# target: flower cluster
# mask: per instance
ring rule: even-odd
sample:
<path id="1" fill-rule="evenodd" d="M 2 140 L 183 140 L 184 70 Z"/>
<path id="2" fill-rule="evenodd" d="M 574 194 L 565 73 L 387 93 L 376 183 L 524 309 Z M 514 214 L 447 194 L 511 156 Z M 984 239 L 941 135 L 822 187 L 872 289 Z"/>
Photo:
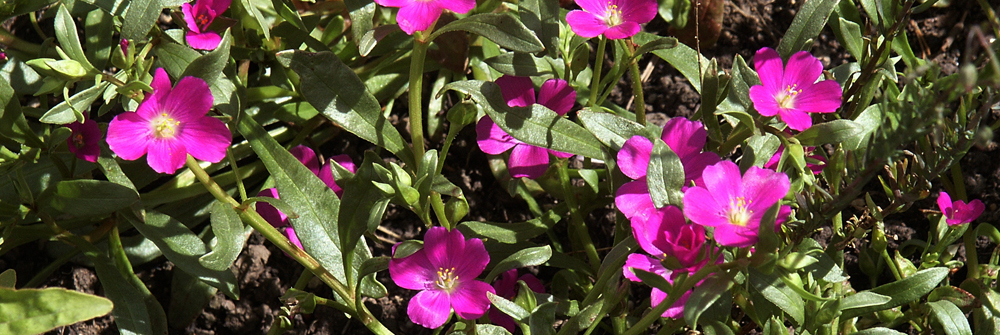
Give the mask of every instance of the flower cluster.
<path id="1" fill-rule="evenodd" d="M 217 33 L 208 29 L 214 20 L 230 7 L 231 0 L 197 0 L 193 5 L 186 3 L 182 5 L 182 9 L 184 20 L 188 30 L 185 36 L 187 42 L 192 48 L 202 50 L 214 50 L 221 42 L 221 36 Z"/>
<path id="2" fill-rule="evenodd" d="M 967 203 L 961 200 L 952 202 L 950 195 L 945 192 L 940 192 L 937 203 L 941 211 L 944 215 L 947 224 L 951 226 L 969 223 L 977 219 L 985 211 L 985 205 L 979 199 L 975 199 Z"/>

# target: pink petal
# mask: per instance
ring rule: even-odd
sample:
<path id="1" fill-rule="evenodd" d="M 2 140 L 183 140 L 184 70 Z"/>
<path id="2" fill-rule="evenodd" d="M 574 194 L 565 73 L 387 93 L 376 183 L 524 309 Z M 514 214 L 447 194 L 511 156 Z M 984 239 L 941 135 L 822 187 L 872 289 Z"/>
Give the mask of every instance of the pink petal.
<path id="1" fill-rule="evenodd" d="M 346 169 L 347 170 L 353 173 L 355 173 L 357 170 L 356 166 L 350 156 L 346 154 L 336 155 L 331 157 L 330 159 Z"/>
<path id="2" fill-rule="evenodd" d="M 742 176 L 738 166 L 734 163 L 730 161 L 721 161 L 720 163 L 706 167 L 703 171 L 703 178 L 706 184 L 706 188 L 717 201 L 728 201 L 744 195 Z"/>
<path id="3" fill-rule="evenodd" d="M 664 317 L 678 319 L 682 318 L 684 309 L 686 303 L 693 291 L 687 291 L 680 297 L 675 301 L 673 305 L 666 310 L 661 316 Z M 661 303 L 665 298 L 666 294 L 661 292 L 664 296 L 660 299 Z M 660 290 L 654 289 L 655 292 Z"/>
<path id="4" fill-rule="evenodd" d="M 73 132 L 70 138 L 67 139 L 68 149 L 79 159 L 91 162 L 96 162 L 100 152 L 100 142 L 103 136 L 96 122 L 92 119 L 88 119 L 83 123 L 75 122 L 67 125 Z"/>
<path id="5" fill-rule="evenodd" d="M 494 288 L 484 282 L 476 280 L 462 282 L 451 295 L 451 306 L 454 308 L 456 315 L 463 319 L 469 320 L 476 319 L 484 315 L 490 306 L 490 301 L 488 300 L 486 292 L 495 293 Z"/>
<path id="6" fill-rule="evenodd" d="M 488 115 L 482 117 L 476 125 L 477 135 L 477 142 L 481 150 L 485 153 L 494 155 L 498 155 L 512 148 L 520 142 L 511 136 L 494 123 Z"/>
<path id="7" fill-rule="evenodd" d="M 756 213 L 763 213 L 780 200 L 787 194 L 790 188 L 790 182 L 787 176 L 783 173 L 751 166 L 742 179 L 743 183 L 743 194 L 746 199 L 751 201 L 747 205 L 747 209 Z"/>
<path id="8" fill-rule="evenodd" d="M 435 281 L 438 280 L 437 269 L 428 259 L 424 248 L 404 258 L 394 258 L 390 260 L 389 267 L 390 276 L 394 283 L 403 288 L 414 290 L 423 290 L 432 288 L 436 288 Z"/>
<path id="9" fill-rule="evenodd" d="M 574 156 L 572 155 L 574 154 L 562 152 L 550 149 L 546 149 L 548 152 L 549 153 L 559 158 L 566 158 Z"/>
<path id="10" fill-rule="evenodd" d="M 332 166 L 329 164 L 324 164 L 320 170 L 318 176 L 330 189 L 334 191 L 336 195 L 340 198 L 343 196 L 343 190 L 336 182 L 333 176 L 332 170 Z"/>
<path id="11" fill-rule="evenodd" d="M 671 244 L 678 242 L 670 239 L 676 239 L 676 236 L 671 237 L 666 235 L 673 231 L 677 231 L 682 227 L 687 225 L 681 212 L 677 207 L 671 206 L 667 206 L 663 208 L 657 209 L 652 207 L 645 210 L 638 215 L 632 217 L 631 220 L 633 235 L 642 249 L 648 253 L 654 255 L 662 255 L 669 249 Z"/>
<path id="12" fill-rule="evenodd" d="M 780 158 L 785 149 L 782 144 L 775 153 L 763 166 L 764 168 L 773 170 L 777 170 L 777 166 L 780 162 Z"/>
<path id="13" fill-rule="evenodd" d="M 822 63 L 816 58 L 806 51 L 799 51 L 791 56 L 785 68 L 782 85 L 779 89 L 783 89 L 790 84 L 799 88 L 803 88 L 813 84 L 822 75 Z"/>
<path id="14" fill-rule="evenodd" d="M 462 254 L 465 249 L 466 240 L 460 231 L 456 230 L 449 231 L 442 227 L 435 226 L 429 229 L 424 238 L 424 247 L 423 249 L 426 253 L 428 258 L 434 269 L 441 268 L 447 269 L 453 267 L 455 262 L 453 259 L 455 254 Z"/>
<path id="15" fill-rule="evenodd" d="M 757 231 L 757 227 L 750 228 L 749 226 L 745 227 L 729 224 L 724 224 L 715 227 L 713 237 L 716 242 L 722 246 L 737 247 L 746 247 L 755 244 L 758 240 Z"/>
<path id="16" fill-rule="evenodd" d="M 169 113 L 170 116 L 183 123 L 187 121 L 198 120 L 205 115 L 211 109 L 214 100 L 210 90 L 206 82 L 200 78 L 194 77 L 186 77 L 181 79 L 170 93 L 165 99 L 162 107 L 162 111 Z"/>
<path id="17" fill-rule="evenodd" d="M 489 255 L 484 246 L 482 240 L 475 238 L 464 240 L 464 237 L 456 228 L 451 233 L 463 238 L 464 242 L 464 249 L 451 250 L 451 265 L 455 268 L 454 272 L 457 278 L 461 278 L 470 279 L 478 277 L 486 267 L 490 259 Z"/>
<path id="18" fill-rule="evenodd" d="M 641 282 L 638 276 L 636 276 L 632 269 L 637 269 L 658 274 L 666 278 L 672 272 L 661 265 L 660 260 L 643 254 L 634 253 L 629 255 L 623 267 L 623 275 L 632 281 L 637 282 Z"/>
<path id="19" fill-rule="evenodd" d="M 644 177 L 638 180 L 625 183 L 616 191 L 615 203 L 617 208 L 629 219 L 637 215 L 647 208 L 655 208 L 648 190 L 647 179 Z"/>
<path id="20" fill-rule="evenodd" d="M 298 248 L 304 250 L 304 249 L 293 227 L 289 226 L 284 228 L 284 235 L 288 238 L 290 243 L 294 245 Z"/>
<path id="21" fill-rule="evenodd" d="M 177 136 L 176 140 L 182 144 L 193 157 L 199 160 L 215 163 L 220 162 L 226 155 L 226 150 L 231 143 L 231 133 L 224 123 L 220 120 L 207 116 L 202 116 L 200 119 L 188 122 L 184 124 L 181 133 Z"/>
<path id="22" fill-rule="evenodd" d="M 707 140 L 707 131 L 701 121 L 691 121 L 683 117 L 674 117 L 667 121 L 662 132 L 661 139 L 683 160 L 687 157 L 701 153 Z"/>
<path id="23" fill-rule="evenodd" d="M 221 42 L 221 36 L 217 33 L 213 31 L 207 31 L 199 33 L 192 30 L 186 33 L 186 41 L 191 48 L 201 50 L 215 50 Z"/>
<path id="24" fill-rule="evenodd" d="M 841 100 L 842 90 L 839 84 L 834 80 L 824 80 L 813 85 L 804 87 L 801 93 L 795 96 L 794 103 L 795 109 L 813 113 L 831 113 L 836 111 L 841 105 Z"/>
<path id="25" fill-rule="evenodd" d="M 182 11 L 184 20 L 186 25 L 189 30 L 189 33 L 193 32 L 196 34 L 201 33 L 200 28 L 195 20 L 196 16 L 194 12 L 193 7 L 190 3 L 183 3 L 182 6 Z"/>
<path id="26" fill-rule="evenodd" d="M 770 100 L 774 100 L 774 93 L 784 88 L 782 82 L 784 74 L 784 69 L 782 60 L 779 55 L 775 50 L 768 47 L 765 47 L 758 50 L 755 55 L 753 60 L 755 69 L 759 76 L 767 95 L 771 96 Z M 751 88 L 751 98 L 755 104 L 760 103 L 754 97 L 753 92 L 753 88 Z M 773 114 L 765 116 L 772 116 Z"/>
<path id="27" fill-rule="evenodd" d="M 303 145 L 299 145 L 290 149 L 289 148 L 289 152 L 298 160 L 310 170 L 314 174 L 318 176 L 320 169 L 320 165 L 319 160 L 314 151 L 310 148 Z"/>
<path id="28" fill-rule="evenodd" d="M 476 4 L 475 0 L 435 0 L 438 6 L 449 10 L 459 14 L 465 14 L 474 8 Z"/>
<path id="29" fill-rule="evenodd" d="M 812 120 L 810 115 L 804 111 L 793 109 L 779 109 L 779 118 L 788 125 L 792 129 L 799 131 L 803 131 L 812 126 Z"/>
<path id="30" fill-rule="evenodd" d="M 214 12 L 215 16 L 212 16 L 212 20 L 213 19 L 224 12 L 229 8 L 231 4 L 231 0 L 198 0 L 204 2 L 206 6 L 210 8 Z"/>
<path id="31" fill-rule="evenodd" d="M 658 5 L 656 0 L 616 0 L 617 4 L 621 11 L 621 16 L 624 21 L 630 22 L 634 22 L 638 24 L 648 23 L 655 17 L 658 11 Z"/>
<path id="32" fill-rule="evenodd" d="M 547 169 L 549 164 L 549 158 L 547 149 L 522 143 L 514 147 L 510 155 L 508 166 L 508 170 L 513 178 L 519 178 L 526 177 L 530 179 L 535 179 L 543 175 Z"/>
<path id="33" fill-rule="evenodd" d="M 257 213 L 275 228 L 280 228 L 288 225 L 288 216 L 278 210 L 272 205 L 266 202 L 256 202 L 255 205 Z M 277 199 L 280 198 L 276 188 L 269 188 L 260 191 L 257 196 L 260 197 L 268 197 Z"/>
<path id="34" fill-rule="evenodd" d="M 781 109 L 775 96 L 775 93 L 767 89 L 764 86 L 756 85 L 750 88 L 749 92 L 749 96 L 753 104 L 754 109 L 761 115 L 770 117 L 778 114 Z"/>
<path id="35" fill-rule="evenodd" d="M 604 36 L 609 39 L 622 39 L 631 37 L 638 33 L 642 29 L 638 22 L 626 21 L 620 24 L 613 27 L 607 28 L 604 32 Z"/>
<path id="36" fill-rule="evenodd" d="M 608 28 L 603 19 L 590 13 L 580 10 L 574 10 L 567 13 L 566 20 L 573 32 L 578 35 L 585 38 L 591 38 L 599 36 L 605 32 Z"/>
<path id="37" fill-rule="evenodd" d="M 559 79 L 549 79 L 543 83 L 539 91 L 538 99 L 538 103 L 554 111 L 560 115 L 564 115 L 571 110 L 575 103 L 576 97 L 576 92 L 565 80 Z"/>
<path id="38" fill-rule="evenodd" d="M 530 106 L 536 102 L 534 87 L 532 81 L 527 77 L 520 77 L 503 75 L 494 82 L 500 87 L 503 96 L 509 107 L 526 107 Z"/>
<path id="39" fill-rule="evenodd" d="M 728 218 L 724 216 L 723 212 L 724 208 L 717 202 L 715 197 L 706 189 L 701 187 L 692 187 L 685 191 L 683 199 L 684 207 L 683 211 L 685 217 L 697 224 L 704 226 L 718 227 L 720 226 L 729 225 Z"/>
<path id="40" fill-rule="evenodd" d="M 533 291 L 539 293 L 544 293 L 545 291 L 544 286 L 538 278 L 531 274 L 529 273 L 523 275 L 518 278 L 520 281 L 524 281 L 527 286 Z"/>
<path id="41" fill-rule="evenodd" d="M 599 17 L 604 17 L 607 13 L 608 6 L 610 2 L 606 0 L 575 0 L 576 4 L 585 11 Z"/>
<path id="42" fill-rule="evenodd" d="M 154 72 L 154 76 L 150 85 L 153 89 L 152 94 L 145 99 L 148 100 L 155 100 L 155 103 L 146 108 L 156 109 L 152 113 L 160 112 L 158 106 L 162 105 L 172 89 L 172 85 L 169 76 L 163 68 L 157 68 Z M 156 115 L 154 114 L 143 114 L 146 115 Z M 142 108 L 141 104 L 139 108 Z"/>
<path id="43" fill-rule="evenodd" d="M 637 135 L 628 139 L 617 154 L 617 162 L 622 172 L 631 179 L 639 179 L 646 176 L 650 159 L 651 152 L 653 148 L 652 142 L 648 139 L 642 136 Z"/>
<path id="44" fill-rule="evenodd" d="M 448 319 L 451 313 L 451 305 L 447 293 L 437 290 L 427 290 L 418 292 L 408 304 L 407 310 L 407 314 L 413 322 L 426 328 L 434 329 L 441 327 Z"/>
<path id="45" fill-rule="evenodd" d="M 489 319 L 493 324 L 500 326 L 504 328 L 512 334 L 514 334 L 517 326 L 512 317 L 505 314 L 498 309 L 495 306 L 490 308 L 488 313 Z"/>
<path id="46" fill-rule="evenodd" d="M 117 155 L 123 159 L 128 160 L 135 160 L 145 155 L 152 136 L 149 121 L 136 113 L 130 112 L 125 112 L 116 116 L 110 123 L 108 127 L 107 142 L 111 150 Z"/>
<path id="47" fill-rule="evenodd" d="M 949 211 L 947 210 L 952 209 L 953 203 L 951 199 L 949 194 L 943 191 L 939 195 L 937 202 L 939 208 L 943 213 Z"/>
<path id="48" fill-rule="evenodd" d="M 719 156 L 712 152 L 705 152 L 686 158 L 688 159 L 682 159 L 683 166 L 685 171 L 685 184 L 683 190 L 690 186 L 693 181 L 695 185 L 704 186 L 703 173 L 704 169 L 709 166 L 720 162 Z"/>
<path id="49" fill-rule="evenodd" d="M 397 21 L 401 29 L 410 36 L 417 31 L 422 31 L 427 29 L 438 19 L 442 12 L 442 8 L 438 6 L 435 2 L 421 1 L 412 1 L 407 5 L 400 8 L 397 15 Z"/>
<path id="50" fill-rule="evenodd" d="M 497 295 L 505 298 L 510 299 L 516 295 L 517 269 L 510 269 L 502 274 L 498 279 L 494 280 L 492 285 L 494 288 Z"/>
<path id="51" fill-rule="evenodd" d="M 161 139 L 149 141 L 147 159 L 148 163 L 153 170 L 159 173 L 171 174 L 184 165 L 187 155 L 187 150 L 184 145 L 174 139 Z"/>

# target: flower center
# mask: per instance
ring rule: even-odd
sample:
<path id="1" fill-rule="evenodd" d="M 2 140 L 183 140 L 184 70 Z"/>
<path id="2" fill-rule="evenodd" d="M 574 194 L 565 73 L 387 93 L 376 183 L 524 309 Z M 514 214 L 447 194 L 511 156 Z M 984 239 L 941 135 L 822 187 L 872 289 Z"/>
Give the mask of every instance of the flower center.
<path id="1" fill-rule="evenodd" d="M 753 212 L 752 210 L 748 210 L 747 207 L 751 202 L 742 197 L 738 197 L 730 200 L 730 207 L 728 215 L 728 220 L 730 224 L 739 226 L 746 227 Z"/>
<path id="2" fill-rule="evenodd" d="M 79 148 L 83 148 L 85 145 L 84 136 L 81 134 L 77 134 L 73 135 L 72 140 L 74 144 L 75 147 Z"/>
<path id="3" fill-rule="evenodd" d="M 450 292 L 457 286 L 459 278 L 455 273 L 455 267 L 444 269 L 446 268 L 439 268 L 437 272 L 438 278 L 435 282 L 438 288 L 442 289 L 446 291 Z"/>
<path id="4" fill-rule="evenodd" d="M 155 137 L 159 139 L 167 138 L 168 139 L 175 137 L 180 127 L 180 122 L 172 118 L 166 113 L 162 113 L 161 115 L 153 119 L 151 123 L 153 127 Z"/>
<path id="5" fill-rule="evenodd" d="M 614 27 L 623 23 L 622 15 L 622 11 L 617 5 L 612 3 L 609 0 L 607 10 L 607 16 L 605 20 L 606 24 L 610 27 Z"/>
<path id="6" fill-rule="evenodd" d="M 195 16 L 195 20 L 199 28 L 203 29 L 207 28 L 208 24 L 213 20 L 208 15 L 204 13 L 201 13 Z"/>
<path id="7" fill-rule="evenodd" d="M 792 84 L 787 86 L 784 90 L 780 91 L 776 96 L 776 100 L 781 108 L 790 109 L 794 108 L 794 104 L 795 98 L 803 90 L 797 88 L 797 84 Z"/>

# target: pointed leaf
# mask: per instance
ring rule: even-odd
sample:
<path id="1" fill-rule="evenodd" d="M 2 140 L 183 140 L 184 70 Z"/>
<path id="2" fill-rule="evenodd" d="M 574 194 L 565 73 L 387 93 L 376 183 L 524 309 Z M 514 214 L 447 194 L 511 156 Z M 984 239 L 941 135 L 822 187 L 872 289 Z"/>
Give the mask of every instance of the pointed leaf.
<path id="1" fill-rule="evenodd" d="M 814 40 L 825 26 L 830 15 L 840 0 L 815 0 L 805 2 L 796 14 L 791 25 L 784 35 L 779 43 L 777 50 L 783 59 L 787 59 L 793 54 L 798 51 L 807 50 L 812 46 Z"/>
<path id="2" fill-rule="evenodd" d="M 499 275 L 509 270 L 523 267 L 540 265 L 549 260 L 552 256 L 552 249 L 548 246 L 541 246 L 521 250 L 509 256 L 497 264 L 489 273 L 485 278 L 485 282 L 491 282 Z"/>
<path id="3" fill-rule="evenodd" d="M 485 13 L 474 15 L 454 21 L 435 31 L 430 35 L 429 40 L 433 40 L 444 33 L 452 31 L 465 31 L 482 36 L 509 50 L 531 53 L 539 52 L 544 50 L 542 43 L 521 21 L 510 15 L 501 13 Z"/>
<path id="4" fill-rule="evenodd" d="M 211 215 L 211 222 L 212 230 L 216 237 L 217 242 L 212 251 L 199 258 L 199 262 L 207 268 L 220 271 L 229 269 L 233 263 L 238 257 L 243 248 L 244 240 L 244 226 L 235 209 L 231 206 L 220 201 L 216 201 L 213 205 Z"/>
<path id="5" fill-rule="evenodd" d="M 42 333 L 54 328 L 67 325 L 101 316 L 110 312 L 113 306 L 112 302 L 106 298 L 60 288 L 32 289 L 15 290 L 7 288 L 0 288 L 0 320 L 0 333 L 14 335 L 28 335 Z"/>
<path id="6" fill-rule="evenodd" d="M 647 183 L 650 194 L 656 207 L 661 208 L 667 205 L 671 205 L 679 207 L 683 206 L 683 194 L 681 190 L 684 185 L 685 175 L 684 168 L 678 156 L 664 143 L 662 139 L 655 139 L 653 149 L 650 155 L 647 172 Z"/>

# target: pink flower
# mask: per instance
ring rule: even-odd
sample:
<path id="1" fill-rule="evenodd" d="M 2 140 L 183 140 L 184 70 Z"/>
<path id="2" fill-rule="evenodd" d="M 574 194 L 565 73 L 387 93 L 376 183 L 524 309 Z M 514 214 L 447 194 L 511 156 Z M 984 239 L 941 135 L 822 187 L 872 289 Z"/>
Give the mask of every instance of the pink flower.
<path id="1" fill-rule="evenodd" d="M 680 209 L 673 206 L 668 206 L 663 208 L 649 208 L 631 219 L 633 234 L 641 248 L 649 254 L 662 259 L 669 257 L 676 259 L 675 265 L 685 268 L 699 268 L 706 262 L 701 253 L 706 239 L 703 226 L 687 223 Z"/>
<path id="2" fill-rule="evenodd" d="M 524 281 L 527 286 L 533 291 L 539 293 L 545 293 L 544 286 L 535 276 L 530 273 L 517 277 L 518 269 L 511 269 L 501 275 L 501 277 L 495 280 L 492 285 L 495 290 L 497 295 L 509 300 L 513 300 L 516 296 L 518 292 L 517 280 Z M 509 332 L 513 333 L 517 330 L 517 325 L 511 317 L 502 312 L 494 306 L 489 309 L 489 319 L 495 324 L 506 328 Z"/>
<path id="3" fill-rule="evenodd" d="M 641 30 L 640 25 L 651 21 L 656 15 L 658 6 L 656 0 L 576 0 L 575 2 L 583 9 L 570 11 L 566 16 L 566 20 L 573 32 L 584 38 L 591 38 L 602 35 L 610 39 L 621 39 L 631 37 Z"/>
<path id="4" fill-rule="evenodd" d="M 814 151 L 814 147 L 804 147 L 803 149 L 807 154 L 806 158 L 815 159 L 823 164 L 814 164 L 807 161 L 806 166 L 814 174 L 821 174 L 827 162 L 825 158 L 819 155 L 807 155 L 812 152 Z M 778 148 L 777 152 L 762 166 L 766 169 L 776 170 L 781 157 L 785 149 L 783 145 Z"/>
<path id="5" fill-rule="evenodd" d="M 347 169 L 352 172 L 356 171 L 355 165 L 349 156 L 344 154 L 331 157 L 331 162 L 320 167 L 319 159 L 313 150 L 303 145 L 299 145 L 288 150 L 289 152 L 318 177 L 340 197 L 343 195 L 343 190 L 335 183 L 332 173 L 332 161 L 336 161 Z M 286 237 L 301 250 L 302 246 L 293 228 L 290 226 L 287 215 L 282 212 L 268 203 L 259 201 L 256 205 L 256 210 L 258 214 L 274 227 L 282 230 Z M 280 198 L 276 188 L 269 188 L 260 191 L 257 196 L 262 197 Z"/>
<path id="6" fill-rule="evenodd" d="M 187 3 L 182 5 L 183 16 L 188 29 L 186 36 L 187 43 L 194 49 L 205 50 L 213 50 L 221 43 L 221 36 L 217 33 L 208 29 L 209 25 L 220 15 L 229 8 L 232 0 L 196 0 L 194 5 Z"/>
<path id="7" fill-rule="evenodd" d="M 967 204 L 961 200 L 952 202 L 950 195 L 945 192 L 941 192 L 937 201 L 939 207 L 945 216 L 947 225 L 959 225 L 972 222 L 980 216 L 985 209 L 984 203 L 977 199 L 973 200 Z"/>
<path id="8" fill-rule="evenodd" d="M 530 145 L 513 138 L 493 122 L 489 116 L 484 116 L 476 125 L 477 135 L 477 141 L 482 151 L 488 154 L 498 155 L 513 148 L 508 163 L 509 172 L 515 178 L 527 177 L 533 179 L 540 177 L 548 167 L 550 153 L 560 158 L 570 157 L 570 154 Z M 543 83 L 539 92 L 537 102 L 561 115 L 566 114 L 572 108 L 576 98 L 576 93 L 565 80 L 558 79 L 551 79 Z M 536 103 L 534 87 L 530 79 L 526 77 L 503 76 L 496 81 L 508 105 L 512 107 L 527 107 Z"/>
<path id="9" fill-rule="evenodd" d="M 744 247 L 752 245 L 758 241 L 758 227 L 765 212 L 787 194 L 790 188 L 790 182 L 787 176 L 783 173 L 751 166 L 743 177 L 737 165 L 729 160 L 705 168 L 703 176 L 707 187 L 696 186 L 688 189 L 683 196 L 684 215 L 693 222 L 700 225 L 714 227 L 714 238 L 720 245 L 727 246 Z M 789 215 L 790 209 L 783 205 L 775 224 L 776 228 Z"/>
<path id="10" fill-rule="evenodd" d="M 471 320 L 483 316 L 491 305 L 485 292 L 495 293 L 495 289 L 487 283 L 475 279 L 484 270 L 490 259 L 481 240 L 476 238 L 466 240 L 463 234 L 456 229 L 449 231 L 442 227 L 431 227 L 426 234 L 423 248 L 409 256 L 390 260 L 389 267 L 390 276 L 398 286 L 413 290 L 420 290 L 408 304 L 407 311 L 408 315 L 413 322 L 427 328 L 438 328 L 446 322 L 452 310 L 462 319 Z"/>
<path id="11" fill-rule="evenodd" d="M 439 17 L 445 8 L 459 14 L 465 14 L 475 7 L 475 0 L 375 0 L 376 3 L 382 6 L 400 8 L 397 15 L 397 21 L 401 29 L 410 36 L 416 31 L 422 31 L 430 28 Z"/>
<path id="12" fill-rule="evenodd" d="M 649 208 L 654 207 L 648 188 L 646 177 L 653 145 L 652 141 L 642 136 L 632 136 L 623 146 L 617 155 L 617 161 L 620 168 L 625 175 L 634 180 L 623 185 L 616 191 L 615 204 L 628 219 Z M 707 132 L 700 121 L 690 121 L 682 117 L 676 117 L 669 120 L 664 126 L 661 137 L 667 146 L 678 155 L 685 170 L 684 190 L 692 183 L 703 186 L 702 172 L 706 166 L 719 162 L 719 158 L 714 152 L 701 152 L 707 140 Z"/>
<path id="13" fill-rule="evenodd" d="M 100 148 L 99 144 L 103 136 L 96 122 L 91 119 L 86 119 L 84 123 L 74 122 L 66 126 L 72 130 L 72 134 L 67 140 L 69 150 L 77 156 L 77 158 L 90 162 L 96 162 L 100 152 Z"/>
<path id="14" fill-rule="evenodd" d="M 761 115 L 768 116 L 778 115 L 791 129 L 802 131 L 812 126 L 812 120 L 808 113 L 833 113 L 841 106 L 842 89 L 836 81 L 832 80 L 817 81 L 822 74 L 823 67 L 820 61 L 805 51 L 798 52 L 791 56 L 784 68 L 780 57 L 774 49 L 765 47 L 757 51 L 754 60 L 755 68 L 758 72 L 762 85 L 756 85 L 750 88 L 749 94 L 755 108 Z"/>
<path id="15" fill-rule="evenodd" d="M 183 77 L 172 90 L 169 75 L 161 68 L 157 68 L 151 85 L 153 92 L 139 106 L 135 112 L 126 112 L 118 115 L 109 123 L 107 141 L 112 151 L 124 160 L 135 160 L 148 153 L 147 160 L 153 170 L 160 173 L 173 173 L 184 164 L 188 154 L 197 159 L 212 162 L 220 162 L 226 155 L 226 150 L 231 142 L 231 133 L 223 122 L 206 115 L 213 105 L 213 97 L 208 86 L 202 79 L 195 77 Z"/>

